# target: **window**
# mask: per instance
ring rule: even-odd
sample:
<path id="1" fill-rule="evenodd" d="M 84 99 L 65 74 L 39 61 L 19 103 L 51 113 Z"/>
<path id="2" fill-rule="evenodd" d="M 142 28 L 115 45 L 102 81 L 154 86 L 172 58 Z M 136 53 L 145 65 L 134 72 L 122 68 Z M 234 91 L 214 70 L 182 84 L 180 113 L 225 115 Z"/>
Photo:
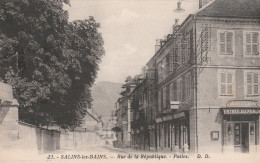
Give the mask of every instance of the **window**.
<path id="1" fill-rule="evenodd" d="M 259 56 L 259 33 L 257 32 L 245 32 L 244 35 L 244 52 L 245 56 Z"/>
<path id="2" fill-rule="evenodd" d="M 163 90 L 163 108 L 164 110 L 167 106 L 166 101 L 167 100 L 166 87 L 164 87 Z"/>
<path id="3" fill-rule="evenodd" d="M 188 73 L 185 78 L 185 92 L 186 98 L 189 98 L 191 94 L 191 75 L 192 74 Z"/>
<path id="4" fill-rule="evenodd" d="M 161 78 L 165 79 L 167 76 L 167 65 L 168 67 L 167 62 L 166 57 L 165 57 L 162 62 L 162 63 L 163 77 Z"/>
<path id="5" fill-rule="evenodd" d="M 174 83 L 171 83 L 170 86 L 170 101 L 174 101 Z"/>
<path id="6" fill-rule="evenodd" d="M 162 80 L 163 70 L 162 66 L 162 62 L 161 61 L 158 65 L 158 81 L 160 82 Z"/>
<path id="7" fill-rule="evenodd" d="M 221 55 L 231 56 L 234 55 L 233 48 L 234 50 L 234 35 L 233 31 L 218 31 L 218 54 Z"/>
<path id="8" fill-rule="evenodd" d="M 173 72 L 174 68 L 174 51 L 173 50 L 168 54 L 169 56 L 169 71 L 172 72 Z"/>
<path id="9" fill-rule="evenodd" d="M 179 79 L 177 81 L 177 92 L 176 90 L 177 96 L 177 101 L 181 101 L 182 99 L 182 81 L 183 80 Z"/>
<path id="10" fill-rule="evenodd" d="M 234 71 L 230 70 L 226 70 L 224 71 L 220 71 L 219 74 L 219 95 L 222 96 L 233 96 L 234 94 L 235 83 L 234 80 Z"/>
<path id="11" fill-rule="evenodd" d="M 245 78 L 244 76 L 245 82 L 245 88 L 246 96 L 259 96 L 259 91 L 260 79 L 259 81 L 260 72 L 254 71 L 247 71 L 245 74 Z"/>
<path id="12" fill-rule="evenodd" d="M 158 94 L 158 111 L 161 111 L 161 91 L 159 91 Z"/>

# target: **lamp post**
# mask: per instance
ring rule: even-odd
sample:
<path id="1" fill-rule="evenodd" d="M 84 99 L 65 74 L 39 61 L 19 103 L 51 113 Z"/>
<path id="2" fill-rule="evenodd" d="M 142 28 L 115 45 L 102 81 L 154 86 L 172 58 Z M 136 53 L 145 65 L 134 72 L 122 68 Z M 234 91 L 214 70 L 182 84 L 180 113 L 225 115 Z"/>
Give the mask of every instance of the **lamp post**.
<path id="1" fill-rule="evenodd" d="M 185 11 L 181 6 L 183 0 L 178 0 L 177 4 L 177 8 L 173 11 L 176 12 L 184 12 Z"/>

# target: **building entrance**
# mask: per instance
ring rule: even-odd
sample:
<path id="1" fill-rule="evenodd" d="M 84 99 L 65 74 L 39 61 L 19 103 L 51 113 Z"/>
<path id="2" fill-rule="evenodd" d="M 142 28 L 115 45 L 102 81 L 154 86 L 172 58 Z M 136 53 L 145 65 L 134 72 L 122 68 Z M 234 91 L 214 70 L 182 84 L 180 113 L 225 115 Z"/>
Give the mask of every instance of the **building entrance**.
<path id="1" fill-rule="evenodd" d="M 234 139 L 235 151 L 239 152 L 248 153 L 249 151 L 249 123 L 235 123 L 234 126 Z"/>
<path id="2" fill-rule="evenodd" d="M 224 140 L 224 148 L 227 147 L 234 147 L 234 151 L 237 152 L 247 153 L 255 150 L 254 148 L 257 144 L 258 132 L 258 128 L 259 120 L 257 116 L 251 115 L 227 115 L 229 116 L 224 116 L 223 126 Z"/>

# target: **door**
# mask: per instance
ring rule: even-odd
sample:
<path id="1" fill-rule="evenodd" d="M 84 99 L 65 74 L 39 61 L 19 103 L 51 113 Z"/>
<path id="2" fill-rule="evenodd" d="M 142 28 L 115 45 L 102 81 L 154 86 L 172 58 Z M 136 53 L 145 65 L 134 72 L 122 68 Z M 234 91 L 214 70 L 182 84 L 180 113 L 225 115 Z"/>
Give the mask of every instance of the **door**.
<path id="1" fill-rule="evenodd" d="M 249 151 L 249 124 L 247 123 L 242 123 L 241 126 L 241 139 L 242 143 L 241 141 L 242 147 L 242 152 L 244 153 L 248 153 Z"/>
<path id="2" fill-rule="evenodd" d="M 235 151 L 237 152 L 241 152 L 245 153 L 249 152 L 249 124 L 247 123 L 235 123 L 234 126 L 234 139 Z"/>

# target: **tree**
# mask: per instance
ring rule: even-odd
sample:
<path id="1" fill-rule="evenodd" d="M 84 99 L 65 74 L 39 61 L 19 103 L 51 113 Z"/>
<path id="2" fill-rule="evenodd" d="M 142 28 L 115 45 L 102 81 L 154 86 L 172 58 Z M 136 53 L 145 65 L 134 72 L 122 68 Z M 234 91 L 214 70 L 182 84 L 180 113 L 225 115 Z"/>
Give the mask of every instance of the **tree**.
<path id="1" fill-rule="evenodd" d="M 68 13 L 63 10 L 63 2 L 69 3 L 69 0 L 0 0 L 0 55 L 0 64 L 1 68 L 0 73 L 0 78 L 13 86 L 14 95 L 18 100 L 20 105 L 19 111 L 20 120 L 37 125 L 50 125 L 53 123 L 65 128 L 74 128 L 80 124 L 86 112 L 86 108 L 91 106 L 92 99 L 90 89 L 95 79 L 99 64 L 104 53 L 102 35 L 98 32 L 99 24 L 95 22 L 94 17 L 84 20 L 79 20 L 72 22 L 68 22 Z"/>

